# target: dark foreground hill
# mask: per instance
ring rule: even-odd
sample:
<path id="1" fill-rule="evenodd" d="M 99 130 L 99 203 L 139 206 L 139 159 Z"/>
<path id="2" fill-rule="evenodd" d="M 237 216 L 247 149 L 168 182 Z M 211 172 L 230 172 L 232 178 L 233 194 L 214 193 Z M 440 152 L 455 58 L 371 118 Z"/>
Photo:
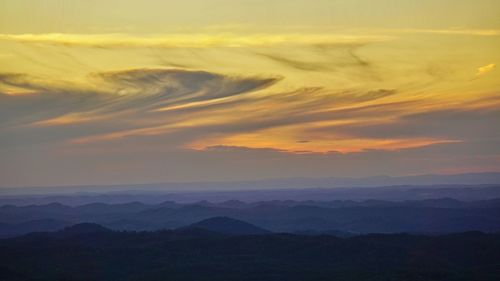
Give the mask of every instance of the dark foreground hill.
<path id="1" fill-rule="evenodd" d="M 486 234 L 478 232 L 471 232 L 438 236 L 428 236 L 401 234 L 367 235 L 348 238 L 340 238 L 333 236 L 306 236 L 286 234 L 250 235 L 241 236 L 225 235 L 193 228 L 179 231 L 139 232 L 113 232 L 94 225 L 75 226 L 71 232 L 35 233 L 15 238 L 0 240 L 0 280 L 36 281 L 79 280 L 85 281 L 100 280 L 171 280 L 175 281 L 196 280 L 290 281 L 325 280 L 373 281 L 378 280 L 430 281 L 479 280 L 500 280 L 500 234 Z"/>

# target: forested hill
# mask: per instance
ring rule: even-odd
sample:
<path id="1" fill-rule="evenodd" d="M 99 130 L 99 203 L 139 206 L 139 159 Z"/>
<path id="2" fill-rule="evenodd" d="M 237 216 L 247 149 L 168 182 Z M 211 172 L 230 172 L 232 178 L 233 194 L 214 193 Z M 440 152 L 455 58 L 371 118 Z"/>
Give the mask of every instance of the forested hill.
<path id="1" fill-rule="evenodd" d="M 115 232 L 94 224 L 72 226 L 61 231 L 49 233 L 35 233 L 14 238 L 0 240 L 0 280 L 38 281 L 75 280 L 87 281 L 98 280 L 135 280 L 139 281 L 158 280 L 244 280 L 248 281 L 287 280 L 355 280 L 371 281 L 380 280 L 448 280 L 500 280 L 500 234 L 488 234 L 477 232 L 469 232 L 438 236 L 429 236 L 402 234 L 377 234 L 343 238 L 328 235 L 310 236 L 287 234 L 243 235 L 228 235 L 198 228 L 194 228 L 172 231 L 142 232 Z"/>

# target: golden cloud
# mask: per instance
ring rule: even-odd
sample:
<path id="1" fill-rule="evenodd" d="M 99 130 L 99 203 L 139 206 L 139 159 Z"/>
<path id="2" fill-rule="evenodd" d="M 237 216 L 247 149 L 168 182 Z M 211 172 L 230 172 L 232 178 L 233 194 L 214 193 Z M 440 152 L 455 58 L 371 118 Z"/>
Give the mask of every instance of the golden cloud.
<path id="1" fill-rule="evenodd" d="M 11 41 L 26 43 L 36 43 L 51 44 L 67 46 L 74 46 L 104 48 L 131 47 L 170 48 L 194 48 L 217 47 L 250 47 L 284 45 L 323 45 L 369 43 L 386 41 L 394 38 L 390 36 L 376 35 L 355 35 L 333 34 L 260 34 L 238 35 L 228 33 L 220 34 L 174 34 L 143 36 L 137 36 L 125 34 L 77 34 L 55 33 L 49 33 L 45 34 L 0 34 L 0 40 Z"/>
<path id="2" fill-rule="evenodd" d="M 477 68 L 476 77 L 479 77 L 484 75 L 494 70 L 496 66 L 496 64 L 493 63 Z"/>

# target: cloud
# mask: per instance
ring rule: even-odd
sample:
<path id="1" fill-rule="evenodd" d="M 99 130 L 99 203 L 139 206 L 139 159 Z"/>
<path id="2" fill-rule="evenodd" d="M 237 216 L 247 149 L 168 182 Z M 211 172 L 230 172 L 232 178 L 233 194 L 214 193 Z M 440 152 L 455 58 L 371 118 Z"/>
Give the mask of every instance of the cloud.
<path id="1" fill-rule="evenodd" d="M 189 115 L 173 112 L 158 112 L 157 109 L 167 106 L 180 106 L 192 103 L 216 103 L 220 100 L 250 93 L 270 86 L 280 78 L 239 77 L 227 76 L 201 71 L 190 71 L 175 69 L 132 69 L 123 71 L 96 73 L 91 75 L 89 84 L 74 86 L 70 83 L 53 82 L 23 74 L 7 73 L 0 74 L 0 87 L 15 87 L 23 94 L 14 94 L 0 93 L 0 135 L 9 135 L 4 140 L 16 145 L 35 140 L 34 135 L 42 135 L 46 141 L 61 141 L 69 138 L 105 140 L 113 136 L 120 137 L 138 135 L 148 135 L 168 130 L 190 119 Z"/>
<path id="2" fill-rule="evenodd" d="M 219 34 L 171 34 L 144 36 L 137 36 L 126 34 L 79 34 L 57 33 L 48 33 L 46 34 L 0 34 L 0 40 L 25 43 L 42 44 L 49 44 L 70 47 L 115 48 L 193 48 L 220 47 L 258 47 L 288 45 L 325 45 L 380 42 L 394 39 L 390 36 L 376 35 L 350 35 L 326 33 L 314 34 L 296 34 L 292 33 L 280 34 L 262 34 L 237 35 L 229 33 Z"/>
<path id="3" fill-rule="evenodd" d="M 179 69 L 134 69 L 132 70 L 98 73 L 92 76 L 101 78 L 110 83 L 114 90 L 121 95 L 140 96 L 154 96 L 157 101 L 153 104 L 157 107 L 179 103 L 196 102 L 229 97 L 246 92 L 258 90 L 262 88 L 268 87 L 278 81 L 278 77 L 273 78 L 245 77 L 230 77 L 203 71 L 190 71 Z"/>
<path id="4" fill-rule="evenodd" d="M 28 93 L 15 95 L 2 94 L 0 109 L 3 129 L 0 135 L 8 135 L 2 143 L 17 146 L 33 142 L 64 143 L 76 145 L 144 139 L 172 148 L 186 148 L 198 150 L 216 150 L 240 147 L 256 149 L 272 149 L 283 152 L 298 153 L 358 152 L 371 149 L 396 150 L 461 141 L 467 136 L 477 136 L 476 140 L 492 137 L 488 128 L 497 117 L 494 113 L 478 115 L 479 109 L 484 110 L 483 104 L 493 105 L 491 100 L 468 104 L 472 109 L 459 111 L 453 108 L 442 111 L 422 110 L 428 101 L 419 99 L 410 100 L 400 99 L 396 89 L 354 90 L 334 91 L 322 88 L 304 88 L 287 92 L 273 90 L 272 86 L 282 78 L 276 77 L 246 77 L 225 75 L 211 72 L 179 69 L 149 68 L 140 68 L 94 73 L 88 76 L 88 82 L 75 85 L 68 82 L 49 81 L 26 75 L 5 73 L 0 76 L 0 85 L 24 89 Z"/>
<path id="5" fill-rule="evenodd" d="M 246 148 L 222 151 L 214 150 L 195 151 L 191 150 L 167 150 L 162 146 L 144 140 L 140 142 L 104 143 L 90 145 L 77 149 L 73 147 L 59 147 L 52 149 L 40 149 L 33 146 L 24 148 L 24 154 L 17 150 L 2 150 L 2 158 L 10 161 L 0 161 L 0 173 L 3 186 L 24 184 L 30 186 L 76 184 L 106 184 L 193 181 L 248 180 L 268 178 L 307 177 L 330 177 L 334 176 L 355 177 L 379 175 L 406 175 L 432 173 L 454 170 L 466 171 L 472 167 L 477 171 L 497 171 L 500 166 L 500 148 L 496 141 L 487 141 L 441 144 L 395 151 L 377 150 L 364 151 L 353 153 L 295 154 L 270 150 L 265 151 Z"/>
<path id="6" fill-rule="evenodd" d="M 87 84 L 76 85 L 66 82 L 49 81 L 26 75 L 6 74 L 0 76 L 2 84 L 31 91 L 26 95 L 4 95 L 0 96 L 10 108 L 2 108 L 3 124 L 10 136 L 3 141 L 17 145 L 33 141 L 52 142 L 68 141 L 74 144 L 92 143 L 139 137 L 160 139 L 165 137 L 165 145 L 172 147 L 184 147 L 200 149 L 220 145 L 232 147 L 245 146 L 256 148 L 269 148 L 293 152 L 322 151 L 339 150 L 348 151 L 353 149 L 338 146 L 351 146 L 346 143 L 313 142 L 314 146 L 302 141 L 304 128 L 318 127 L 322 123 L 350 123 L 357 118 L 370 118 L 379 114 L 384 105 L 370 109 L 369 104 L 395 96 L 397 91 L 390 89 L 333 92 L 322 88 L 299 89 L 291 92 L 272 92 L 269 88 L 281 79 L 277 77 L 247 77 L 229 76 L 210 72 L 173 69 L 140 68 L 117 71 L 94 73 L 89 76 Z M 271 137 L 268 142 L 263 143 L 260 139 L 268 133 Z M 357 149 L 362 149 L 365 144 L 356 145 Z M 401 110 L 400 105 L 393 105 Z"/>
<path id="7" fill-rule="evenodd" d="M 25 125 L 31 123 L 54 118 L 74 112 L 80 112 L 91 110 L 96 106 L 108 102 L 109 98 L 96 91 L 87 91 L 64 83 L 52 82 L 39 78 L 23 74 L 13 73 L 0 73 L 0 89 L 8 87 L 15 89 L 6 91 L 0 94 L 0 127 Z"/>
<path id="8" fill-rule="evenodd" d="M 391 33 L 422 33 L 426 34 L 449 35 L 455 35 L 476 36 L 500 36 L 500 29 L 475 29 L 459 28 L 437 29 L 428 29 L 422 28 L 418 29 L 400 28 L 394 28 L 392 29 L 387 29 L 379 30 L 379 32 L 383 32 L 383 31 Z"/>
<path id="9" fill-rule="evenodd" d="M 417 33 L 451 35 L 494 36 L 500 36 L 500 30 L 496 29 L 399 29 L 370 29 L 348 30 L 344 32 L 337 30 L 318 33 L 270 33 L 238 34 L 229 32 L 223 33 L 183 33 L 155 34 L 139 36 L 131 34 L 118 33 L 94 34 L 61 33 L 19 34 L 0 34 L 0 41 L 4 41 L 37 44 L 48 44 L 69 47 L 114 48 L 196 48 L 219 47 L 260 47 L 285 45 L 306 46 L 338 46 L 361 45 L 369 43 L 384 42 L 394 40 L 394 33 Z"/>
<path id="10" fill-rule="evenodd" d="M 255 148 L 240 146 L 217 145 L 216 145 L 212 146 L 208 146 L 203 149 L 205 151 L 227 152 L 247 152 L 251 153 L 262 152 L 269 152 L 284 153 L 288 151 L 286 151 L 273 148 Z"/>
<path id="11" fill-rule="evenodd" d="M 480 104 L 474 107 L 474 103 L 470 104 L 471 108 L 467 109 L 459 108 L 452 108 L 428 111 L 419 113 L 409 114 L 404 114 L 396 118 L 387 120 L 373 120 L 372 122 L 332 126 L 312 129 L 308 132 L 311 134 L 324 134 L 328 132 L 334 132 L 347 138 L 396 139 L 416 139 L 420 138 L 435 139 L 454 141 L 467 141 L 493 139 L 500 139 L 500 133 L 496 130 L 492 130 L 492 126 L 500 121 L 500 116 L 499 105 L 491 107 L 497 101 L 494 97 L 491 102 L 486 106 Z"/>
<path id="12" fill-rule="evenodd" d="M 330 70 L 330 67 L 328 66 L 323 62 L 309 62 L 296 60 L 285 57 L 284 56 L 267 54 L 263 54 L 261 55 L 265 57 L 280 64 L 282 64 L 289 67 L 304 71 L 321 71 Z"/>
<path id="13" fill-rule="evenodd" d="M 23 94 L 1 94 L 0 99 L 4 102 L 0 105 L 2 121 L 0 135 L 4 146 L 21 146 L 34 143 L 63 144 L 78 147 L 90 145 L 100 146 L 105 143 L 130 143 L 148 142 L 147 146 L 174 149 L 192 149 L 202 151 L 226 150 L 241 147 L 252 149 L 271 149 L 285 153 L 322 154 L 332 151 L 347 153 L 378 149 L 389 151 L 463 141 L 463 134 L 474 133 L 481 139 L 489 137 L 481 128 L 489 128 L 495 115 L 474 121 L 474 114 L 452 115 L 450 107 L 444 114 L 432 113 L 434 105 L 424 98 L 402 96 L 398 89 L 359 89 L 335 90 L 319 87 L 303 88 L 289 91 L 273 86 L 283 78 L 256 76 L 236 76 L 206 71 L 164 68 L 137 68 L 123 70 L 92 73 L 85 81 L 74 84 L 69 81 L 52 81 L 27 75 L 7 73 L 0 75 L 0 87 L 13 87 L 27 92 Z M 473 108 L 482 108 L 478 102 L 466 105 L 474 112 Z M 460 129 L 465 125 L 478 129 L 474 131 Z M 496 108 L 491 100 L 481 102 Z"/>
<path id="14" fill-rule="evenodd" d="M 231 75 L 207 71 L 164 68 L 135 68 L 115 71 L 96 72 L 77 82 L 52 80 L 19 73 L 0 73 L 0 152 L 6 161 L 0 161 L 1 182 L 15 182 L 25 178 L 28 183 L 49 183 L 59 176 L 69 182 L 85 182 L 89 174 L 97 182 L 110 183 L 114 180 L 137 182 L 181 180 L 211 180 L 240 179 L 256 177 L 313 176 L 374 174 L 381 173 L 424 173 L 442 169 L 493 169 L 500 163 L 496 125 L 499 119 L 500 100 L 497 94 L 449 102 L 418 95 L 409 96 L 395 88 L 363 87 L 334 90 L 324 87 L 305 87 L 288 90 L 282 86 L 287 80 L 280 77 Z"/>
<path id="15" fill-rule="evenodd" d="M 496 66 L 496 64 L 493 63 L 477 68 L 476 77 L 479 77 L 484 75 L 494 70 Z"/>
<path id="16" fill-rule="evenodd" d="M 303 47 L 297 50 L 286 51 L 278 49 L 279 51 L 266 49 L 254 52 L 259 56 L 265 59 L 286 67 L 299 71 L 314 72 L 327 72 L 344 71 L 349 68 L 358 69 L 370 73 L 360 73 L 364 75 L 368 74 L 373 75 L 370 69 L 372 65 L 367 59 L 363 58 L 354 51 L 372 42 L 356 42 L 358 43 L 334 44 L 321 44 L 308 46 L 308 48 Z"/>
<path id="17" fill-rule="evenodd" d="M 27 90 L 45 90 L 52 87 L 45 84 L 42 79 L 30 76 L 26 74 L 20 73 L 0 73 L 0 86 L 8 86 L 20 89 Z"/>

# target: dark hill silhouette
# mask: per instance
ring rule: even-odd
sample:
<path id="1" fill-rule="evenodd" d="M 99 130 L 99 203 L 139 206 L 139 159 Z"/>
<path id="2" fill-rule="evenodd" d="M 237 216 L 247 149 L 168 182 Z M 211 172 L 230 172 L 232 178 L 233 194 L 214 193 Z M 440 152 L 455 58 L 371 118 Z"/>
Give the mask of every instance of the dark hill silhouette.
<path id="1" fill-rule="evenodd" d="M 193 229 L 197 228 L 228 235 L 257 235 L 268 234 L 272 232 L 256 226 L 246 222 L 227 217 L 214 217 L 212 218 L 206 219 L 182 228 L 180 229 L 184 230 L 189 229 Z"/>
<path id="2" fill-rule="evenodd" d="M 252 235 L 222 235 L 197 228 L 192 231 L 113 232 L 92 224 L 82 224 L 68 229 L 78 233 L 97 231 L 91 235 L 71 235 L 59 236 L 54 233 L 40 233 L 8 239 L 0 239 L 0 280 L 47 281 L 59 280 L 88 281 L 121 280 L 125 281 L 196 280 L 210 281 L 215 280 L 275 281 L 282 280 L 294 281 L 317 280 L 365 281 L 398 280 L 412 281 L 425 280 L 429 281 L 500 280 L 500 234 L 488 234 L 477 232 L 459 233 L 440 236 L 432 236 L 401 234 L 375 234 L 344 238 L 327 235 L 316 236 L 284 234 Z"/>
<path id="3" fill-rule="evenodd" d="M 77 235 L 87 234 L 104 233 L 108 233 L 113 231 L 109 229 L 102 226 L 98 224 L 92 223 L 81 223 L 79 224 L 74 225 L 64 228 L 64 229 L 57 232 L 58 235 L 70 236 Z"/>

